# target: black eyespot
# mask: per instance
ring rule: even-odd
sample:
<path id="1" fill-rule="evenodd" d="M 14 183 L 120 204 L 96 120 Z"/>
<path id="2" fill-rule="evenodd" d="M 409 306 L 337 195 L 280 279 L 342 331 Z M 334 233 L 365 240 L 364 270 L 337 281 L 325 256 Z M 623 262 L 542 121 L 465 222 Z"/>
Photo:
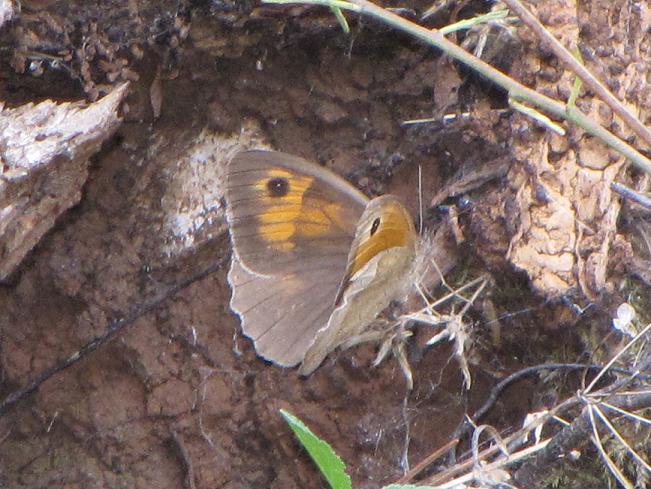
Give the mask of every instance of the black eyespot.
<path id="1" fill-rule="evenodd" d="M 270 197 L 282 197 L 288 194 L 289 190 L 289 183 L 287 179 L 283 177 L 276 177 L 268 180 L 267 185 L 268 192 Z"/>
<path id="2" fill-rule="evenodd" d="M 381 221 L 379 217 L 373 221 L 370 231 L 370 235 L 373 236 L 377 231 L 380 225 Z"/>

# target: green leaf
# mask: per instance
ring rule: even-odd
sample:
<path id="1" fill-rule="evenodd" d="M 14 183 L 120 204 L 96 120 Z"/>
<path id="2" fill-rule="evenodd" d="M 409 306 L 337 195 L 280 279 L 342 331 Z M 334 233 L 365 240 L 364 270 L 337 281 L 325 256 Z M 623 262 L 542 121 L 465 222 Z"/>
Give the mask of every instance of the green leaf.
<path id="1" fill-rule="evenodd" d="M 332 489 L 352 489 L 351 479 L 345 471 L 345 465 L 341 458 L 337 455 L 329 444 L 319 438 L 299 419 L 281 408 L 280 412 L 296 436 L 307 451 L 326 479 Z"/>

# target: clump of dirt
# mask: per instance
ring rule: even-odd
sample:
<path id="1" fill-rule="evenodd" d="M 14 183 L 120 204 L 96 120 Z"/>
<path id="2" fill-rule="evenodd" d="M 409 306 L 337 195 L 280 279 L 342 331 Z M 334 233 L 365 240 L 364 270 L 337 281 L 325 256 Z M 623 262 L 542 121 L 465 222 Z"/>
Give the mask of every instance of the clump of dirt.
<path id="1" fill-rule="evenodd" d="M 304 7 L 276 8 L 229 1 L 132 6 L 117 2 L 92 6 L 55 2 L 23 2 L 23 13 L 10 25 L 12 53 L 0 55 L 0 93 L 15 106 L 40 98 L 98 97 L 124 78 L 132 82 L 122 125 L 93 161 L 81 203 L 63 215 L 0 292 L 2 395 L 7 395 L 105 332 L 114 321 L 133 314 L 142 316 L 114 339 L 57 374 L 0 420 L 0 482 L 6 487 L 313 487 L 320 476 L 277 413 L 281 407 L 295 414 L 334 447 L 348 465 L 356 487 L 376 487 L 400 478 L 407 458 L 412 464 L 446 443 L 459 424 L 483 403 L 497 378 L 522 366 L 549 361 L 576 361 L 585 353 L 589 327 L 597 337 L 608 329 L 608 317 L 596 307 L 583 314 L 560 300 L 550 302 L 549 280 L 558 286 L 553 295 L 567 297 L 571 288 L 597 294 L 613 292 L 602 280 L 618 211 L 610 194 L 594 203 L 608 215 L 609 227 L 587 237 L 576 220 L 604 216 L 572 207 L 553 176 L 559 165 L 583 183 L 571 192 L 582 192 L 596 181 L 605 190 L 622 162 L 588 169 L 557 164 L 570 152 L 576 165 L 594 144 L 583 137 L 580 149 L 568 147 L 505 110 L 503 95 L 491 98 L 445 56 L 384 28 L 351 18 L 352 34 L 344 35 L 329 11 Z M 333 355 L 308 379 L 259 359 L 228 306 L 226 272 L 230 251 L 221 198 L 223 164 L 239 150 L 252 147 L 271 147 L 317 161 L 349 179 L 368 194 L 396 193 L 417 216 L 420 202 L 438 201 L 423 217 L 431 229 L 455 217 L 461 239 L 457 268 L 447 280 L 455 286 L 488 271 L 494 284 L 470 312 L 473 346 L 468 353 L 473 384 L 466 393 L 452 344 L 423 347 L 431 332 L 422 327 L 407 350 L 416 384 L 410 393 L 395 358 L 370 369 L 376 350 L 368 345 Z M 558 385 L 537 378 L 510 389 L 485 421 L 503 430 L 520 423 L 526 413 L 554 403 Z M 559 269 L 540 271 L 522 263 L 535 252 L 559 257 Z M 170 288 L 217 264 L 222 267 L 168 297 Z M 475 186 L 445 187 L 475 171 L 482 173 Z M 553 222 L 570 226 L 572 231 L 542 229 L 562 209 L 571 213 Z M 542 185 L 558 199 L 534 200 L 535 189 Z M 549 230 L 560 234 L 548 249 L 539 247 Z M 570 393 L 582 379 L 570 376 L 562 380 Z M 443 115 L 469 110 L 471 115 L 447 122 Z M 428 6 L 414 1 L 406 7 L 422 13 Z M 143 307 L 163 299 L 161 306 L 142 315 Z M 575 247 L 586 245 L 578 267 Z M 526 69 L 511 55 L 517 74 Z M 567 267 L 559 252 L 573 255 Z"/>

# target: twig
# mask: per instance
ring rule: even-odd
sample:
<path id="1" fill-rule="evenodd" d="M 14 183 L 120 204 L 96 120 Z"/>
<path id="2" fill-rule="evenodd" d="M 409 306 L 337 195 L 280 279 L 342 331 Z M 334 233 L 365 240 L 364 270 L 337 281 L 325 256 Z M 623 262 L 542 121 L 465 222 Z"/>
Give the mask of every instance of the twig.
<path id="1" fill-rule="evenodd" d="M 651 197 L 648 197 L 622 184 L 615 182 L 611 183 L 611 189 L 618 193 L 624 197 L 633 201 L 651 210 Z"/>
<path id="2" fill-rule="evenodd" d="M 523 104 L 512 98 L 509 98 L 509 106 L 529 117 L 535 120 L 545 127 L 561 136 L 565 136 L 566 132 L 564 128 L 554 122 L 548 117 L 538 111 Z"/>
<path id="3" fill-rule="evenodd" d="M 427 299 L 421 290 L 421 297 L 427 305 L 414 313 L 404 315 L 405 319 L 421 320 L 422 318 L 421 314 L 425 314 L 430 311 L 451 299 L 455 298 L 463 302 L 468 302 L 468 299 L 460 295 L 460 293 L 474 286 L 484 280 L 486 280 L 486 275 L 483 275 L 467 283 L 455 290 L 446 283 L 441 272 L 435 262 L 432 261 L 433 266 L 437 269 L 441 283 L 451 292 L 431 303 Z"/>
<path id="4" fill-rule="evenodd" d="M 550 439 L 546 439 L 534 445 L 515 452 L 508 456 L 504 456 L 493 462 L 485 464 L 481 468 L 482 472 L 487 474 L 512 464 L 517 463 L 533 454 L 542 450 L 549 444 Z M 477 479 L 475 471 L 472 471 L 464 475 L 435 486 L 439 489 L 452 489 L 460 487 L 468 487 L 466 483 Z M 512 488 L 515 486 L 507 485 L 502 485 L 498 483 L 491 484 L 491 481 L 480 481 L 484 483 L 484 487 L 507 487 Z"/>
<path id="5" fill-rule="evenodd" d="M 23 387 L 9 394 L 0 404 L 0 418 L 18 403 L 34 392 L 45 382 L 53 376 L 75 364 L 88 354 L 94 351 L 110 340 L 125 328 L 132 324 L 144 315 L 156 309 L 172 297 L 193 283 L 207 276 L 221 268 L 229 256 L 225 257 L 201 272 L 171 287 L 149 303 L 137 308 L 124 318 L 110 323 L 105 332 L 84 345 L 78 350 L 65 359 L 55 365 L 44 370 L 33 380 Z"/>
<path id="6" fill-rule="evenodd" d="M 171 439 L 177 451 L 183 465 L 184 479 L 186 489 L 195 489 L 196 487 L 194 480 L 194 473 L 192 461 L 182 438 L 176 431 L 172 431 L 171 435 Z"/>
<path id="7" fill-rule="evenodd" d="M 488 283 L 488 278 L 484 278 L 484 279 L 480 286 L 474 292 L 470 299 L 466 299 L 466 303 L 458 314 L 460 317 L 465 315 L 468 310 L 474 303 L 474 302 L 486 286 Z"/>
<path id="8" fill-rule="evenodd" d="M 569 364 L 544 364 L 528 367 L 513 373 L 506 377 L 493 387 L 488 398 L 480 408 L 474 413 L 470 419 L 474 422 L 478 422 L 493 406 L 505 388 L 511 384 L 533 374 L 536 374 L 544 370 L 602 370 L 604 366 L 567 363 Z M 651 379 L 651 374 L 643 374 L 619 368 L 611 368 L 610 370 L 617 373 L 633 376 L 634 374 L 638 378 Z M 461 438 L 468 430 L 468 425 L 464 423 L 452 436 Z"/>
<path id="9" fill-rule="evenodd" d="M 634 380 L 649 379 L 651 375 L 644 372 L 651 368 L 651 355 L 647 357 L 637 365 L 637 370 L 630 372 L 612 367 L 613 361 L 609 362 L 606 367 L 575 364 L 558 364 L 563 368 L 586 368 L 599 369 L 598 377 L 602 377 L 606 371 L 627 373 L 628 377 L 616 380 L 596 393 L 587 394 L 595 385 L 594 380 L 586 390 L 552 407 L 545 415 L 535 417 L 521 429 L 504 439 L 508 447 L 521 443 L 529 433 L 551 418 L 556 418 L 558 414 L 582 402 L 587 404 L 583 412 L 557 434 L 550 443 L 521 474 L 522 480 L 524 487 L 537 487 L 541 484 L 535 479 L 548 472 L 550 466 L 562 459 L 562 455 L 587 440 L 591 432 L 592 403 L 609 401 L 609 408 L 616 407 L 630 411 L 638 410 L 651 406 L 651 389 L 640 389 L 636 391 L 623 393 L 622 389 Z M 451 478 L 470 469 L 475 461 L 471 458 L 429 478 L 426 482 L 434 485 L 438 485 L 449 482 Z M 479 418 L 485 414 L 499 394 L 509 382 L 521 377 L 536 367 L 531 367 L 511 375 L 498 384 L 493 390 L 491 397 L 473 417 Z M 497 453 L 498 449 L 497 445 L 491 445 L 476 457 L 485 460 Z M 465 430 L 466 426 L 461 426 L 453 436 L 460 438 L 458 432 Z M 631 340 L 625 349 L 629 347 L 636 340 Z M 642 338 L 643 332 L 634 339 Z M 616 359 L 622 355 L 616 355 Z"/>
<path id="10" fill-rule="evenodd" d="M 438 30 L 426 28 L 374 4 L 367 0 L 351 0 L 347 2 L 337 1 L 336 6 L 371 16 L 388 25 L 408 33 L 414 37 L 443 51 L 449 56 L 466 65 L 508 92 L 509 96 L 519 101 L 524 100 L 545 110 L 556 117 L 572 122 L 580 127 L 590 134 L 598 138 L 627 158 L 640 169 L 651 174 L 651 161 L 636 150 L 592 119 L 576 109 L 533 90 L 523 85 L 446 39 Z M 331 6 L 334 0 L 262 0 L 266 3 L 286 4 L 293 3 Z"/>
<path id="11" fill-rule="evenodd" d="M 605 407 L 614 411 L 622 415 L 623 416 L 628 417 L 640 423 L 649 425 L 651 428 L 651 420 L 627 411 L 622 409 L 607 402 L 603 400 L 600 404 Z M 635 395 L 632 392 L 631 395 Z"/>
<path id="12" fill-rule="evenodd" d="M 632 485 L 613 461 L 604 448 L 596 425 L 594 414 L 594 406 L 589 403 L 586 407 L 589 417 L 592 434 L 590 438 L 608 469 L 609 469 L 611 473 L 625 489 L 634 489 Z"/>
<path id="13" fill-rule="evenodd" d="M 618 441 L 621 445 L 625 447 L 626 449 L 637 462 L 642 467 L 651 475 L 651 466 L 636 452 L 619 432 L 601 409 L 596 403 L 593 407 L 595 413 L 596 413 L 603 423 Z"/>
<path id="14" fill-rule="evenodd" d="M 395 484 L 405 484 L 411 481 L 420 473 L 427 468 L 436 460 L 453 448 L 459 443 L 459 439 L 453 439 L 443 446 L 437 449 L 418 463 L 416 466 L 395 482 Z"/>
<path id="15" fill-rule="evenodd" d="M 597 365 L 567 364 L 548 364 L 529 367 L 521 370 L 510 375 L 501 381 L 494 387 L 487 401 L 473 415 L 470 419 L 474 422 L 479 421 L 492 407 L 503 390 L 510 384 L 524 377 L 543 370 L 555 369 L 560 370 L 578 370 L 583 369 L 600 370 L 604 367 Z M 547 417 L 540 417 L 522 428 L 504 440 L 510 446 L 514 441 L 520 439 L 538 425 L 558 413 L 580 402 L 575 396 L 552 408 Z M 469 459 L 457 464 L 453 467 L 430 478 L 426 482 L 433 485 L 438 485 L 448 481 L 456 475 L 470 469 L 473 464 L 473 460 Z M 466 420 L 451 436 L 460 440 L 472 427 Z M 491 446 L 478 455 L 484 460 L 498 451 L 497 447 Z M 617 368 L 611 368 L 611 371 L 632 376 L 637 373 Z M 651 379 L 651 374 L 646 373 L 635 376 L 639 379 Z"/>
<path id="16" fill-rule="evenodd" d="M 400 465 L 404 473 L 408 473 L 410 471 L 409 462 L 409 446 L 411 437 L 410 422 L 407 407 L 408 409 L 408 402 L 409 394 L 413 386 L 413 381 L 410 370 L 409 368 L 408 383 L 408 387 L 405 393 L 403 400 L 401 412 L 403 425 L 405 426 L 404 442 Z"/>
<path id="17" fill-rule="evenodd" d="M 641 338 L 645 336 L 647 332 L 651 331 L 651 322 L 645 328 L 632 339 L 619 351 L 597 375 L 588 386 L 585 390 L 585 393 L 589 393 L 598 381 L 619 358 L 634 344 Z"/>
<path id="18" fill-rule="evenodd" d="M 510 447 L 521 440 L 534 429 L 560 412 L 570 408 L 580 402 L 576 397 L 572 397 L 556 406 L 550 410 L 547 416 L 539 416 L 528 423 L 516 432 L 505 438 L 504 441 L 508 447 Z M 429 478 L 424 481 L 428 484 L 436 486 L 450 481 L 452 477 L 472 468 L 474 464 L 474 459 L 470 458 L 456 464 L 448 469 Z M 486 460 L 500 451 L 499 447 L 492 445 L 477 455 L 482 460 Z"/>
<path id="19" fill-rule="evenodd" d="M 515 478 L 520 487 L 540 487 L 541 481 L 549 472 L 549 467 L 559 463 L 564 459 L 563 454 L 587 441 L 591 432 L 590 415 L 587 408 L 573 422 L 565 427 L 552 439 L 548 439 L 511 455 L 507 460 L 511 461 L 516 454 L 520 460 L 533 453 L 538 452 L 537 456 L 523 464 L 518 471 Z M 453 487 L 472 478 L 470 473 L 452 480 L 454 476 L 471 470 L 475 462 L 475 458 L 469 458 L 440 473 L 434 475 L 421 482 L 439 487 Z M 511 446 L 539 425 L 549 419 L 555 417 L 558 412 L 567 410 L 581 401 L 579 397 L 575 396 L 552 408 L 547 415 L 538 417 L 516 432 L 504 439 L 507 446 Z M 617 394 L 611 402 L 621 407 L 633 410 L 638 410 L 651 406 L 651 392 L 644 392 L 637 396 Z M 500 451 L 499 447 L 492 445 L 476 456 L 481 460 L 486 460 Z M 484 466 L 486 470 L 504 465 L 505 460 L 502 459 Z M 529 467 L 523 471 L 524 466 Z"/>
<path id="20" fill-rule="evenodd" d="M 651 132 L 582 64 L 559 42 L 519 0 L 502 0 L 506 5 L 551 49 L 562 62 L 584 82 L 586 86 L 600 98 L 641 138 L 645 141 L 647 145 L 651 146 Z"/>
<path id="21" fill-rule="evenodd" d="M 581 445 L 587 441 L 592 431 L 590 420 L 590 410 L 586 407 L 578 417 L 574 419 L 571 425 L 561 430 L 552 440 L 546 448 L 531 459 L 524 462 L 514 475 L 516 482 L 524 487 L 540 487 L 542 481 L 549 473 L 550 469 L 563 460 L 563 454 Z M 633 396 L 629 394 L 616 394 L 609 401 L 612 405 L 632 411 L 651 407 L 651 391 L 638 396 Z"/>

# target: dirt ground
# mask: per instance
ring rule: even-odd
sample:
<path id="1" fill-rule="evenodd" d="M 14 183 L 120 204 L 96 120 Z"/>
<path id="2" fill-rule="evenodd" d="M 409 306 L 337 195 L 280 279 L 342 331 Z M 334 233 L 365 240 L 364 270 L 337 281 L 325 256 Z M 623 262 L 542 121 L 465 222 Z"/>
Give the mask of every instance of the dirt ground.
<path id="1" fill-rule="evenodd" d="M 104 332 L 111 322 L 132 314 L 217 262 L 222 268 L 190 284 L 70 368 L 58 373 L 0 419 L 0 485 L 9 488 L 275 488 L 322 487 L 325 483 L 278 413 L 281 407 L 296 415 L 333 446 L 347 464 L 356 488 L 377 488 L 402 476 L 405 456 L 412 465 L 446 443 L 466 414 L 475 412 L 501 377 L 520 368 L 545 362 L 572 362 L 601 360 L 620 341 L 609 333 L 613 310 L 633 287 L 648 294 L 643 273 L 630 275 L 630 259 L 610 262 L 603 280 L 573 280 L 573 273 L 553 271 L 553 279 L 522 264 L 531 249 L 514 245 L 513 218 L 533 206 L 521 200 L 520 150 L 546 131 L 508 109 L 504 95 L 437 52 L 373 22 L 351 16 L 351 35 L 345 35 L 327 9 L 262 7 L 256 2 L 175 2 L 134 5 L 22 1 L 22 16 L 4 29 L 4 50 L 0 54 L 0 97 L 10 108 L 50 98 L 59 101 L 98 98 L 116 78 L 131 80 L 121 126 L 92 159 L 79 203 L 63 214 L 0 289 L 0 394 L 5 397 Z M 456 210 L 465 240 L 454 251 L 456 264 L 447 281 L 458 286 L 487 272 L 492 285 L 468 314 L 471 342 L 467 351 L 473 383 L 467 392 L 452 343 L 425 349 L 424 342 L 438 330 L 421 326 L 407 348 L 415 384 L 411 392 L 394 357 L 372 369 L 375 347 L 367 344 L 332 356 L 307 379 L 259 359 L 228 305 L 230 292 L 226 279 L 230 249 L 223 213 L 221 178 L 224 162 L 242 148 L 265 146 L 302 156 L 332 168 L 370 195 L 395 192 L 417 216 L 419 164 L 426 204 L 463 171 L 497 168 L 507 160 L 507 173 L 426 211 L 428 229 L 437 229 Z M 503 431 L 520 425 L 526 414 L 552 405 L 581 385 L 580 373 L 530 378 L 507 389 L 484 421 Z M 547 16 L 545 23 L 574 22 L 578 42 L 595 53 L 612 33 L 610 27 L 636 15 L 627 1 L 574 4 L 572 19 Z M 494 55 L 494 62 L 530 86 L 561 85 L 562 68 L 525 35 Z M 487 7 L 476 1 L 459 12 L 449 9 L 429 21 L 434 26 Z M 52 64 L 52 54 L 73 46 L 69 70 Z M 85 72 L 74 49 L 97 47 Z M 626 217 L 611 216 L 621 227 L 599 237 L 600 242 L 626 229 Z M 400 5 L 421 13 L 430 3 L 416 0 Z M 603 71 L 615 73 L 616 59 L 601 57 Z M 574 147 L 556 147 L 551 162 L 558 161 Z M 45 72 L 36 77 L 30 70 L 39 59 Z M 401 122 L 431 117 L 434 122 L 406 125 Z M 100 47 L 114 49 L 113 66 Z M 468 115 L 444 122 L 445 114 Z M 532 75 L 531 58 L 540 64 Z"/>

